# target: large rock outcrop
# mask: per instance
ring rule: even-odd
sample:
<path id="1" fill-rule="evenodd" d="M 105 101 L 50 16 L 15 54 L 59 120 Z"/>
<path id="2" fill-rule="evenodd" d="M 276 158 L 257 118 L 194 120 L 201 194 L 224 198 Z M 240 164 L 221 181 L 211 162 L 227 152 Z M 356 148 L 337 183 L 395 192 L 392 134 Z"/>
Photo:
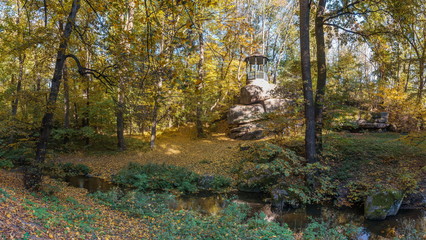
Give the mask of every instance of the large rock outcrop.
<path id="1" fill-rule="evenodd" d="M 228 114 L 228 122 L 231 127 L 229 137 L 236 139 L 249 140 L 260 139 L 264 137 L 265 126 L 260 122 L 264 119 L 265 113 L 270 113 L 285 110 L 285 106 L 289 101 L 285 99 L 276 98 L 274 93 L 275 85 L 268 83 L 266 80 L 260 79 L 251 81 L 241 89 L 240 94 L 239 104 L 231 107 Z"/>
<path id="2" fill-rule="evenodd" d="M 234 124 L 238 125 L 253 122 L 262 119 L 262 115 L 266 112 L 262 104 L 258 103 L 257 104 L 245 105 L 236 105 L 230 108 L 228 116 L 228 123 L 230 124 Z"/>

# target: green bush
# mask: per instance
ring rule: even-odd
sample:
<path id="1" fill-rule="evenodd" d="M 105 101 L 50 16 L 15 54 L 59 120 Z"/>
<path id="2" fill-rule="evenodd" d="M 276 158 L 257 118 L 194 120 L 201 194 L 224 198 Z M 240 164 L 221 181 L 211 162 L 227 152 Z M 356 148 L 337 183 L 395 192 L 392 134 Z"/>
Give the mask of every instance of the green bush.
<path id="1" fill-rule="evenodd" d="M 0 169 L 10 169 L 14 167 L 14 165 L 11 160 L 5 159 L 0 159 Z"/>
<path id="2" fill-rule="evenodd" d="M 82 164 L 67 163 L 63 163 L 57 164 L 52 162 L 48 162 L 48 163 L 43 164 L 42 168 L 44 174 L 54 178 L 58 178 L 63 179 L 69 177 L 77 176 L 82 175 L 86 175 L 88 174 L 92 171 L 91 168 L 86 165 Z"/>
<path id="3" fill-rule="evenodd" d="M 121 170 L 118 174 L 113 177 L 113 182 L 130 187 L 134 187 L 142 191 L 163 190 L 170 191 L 177 190 L 184 193 L 197 192 L 197 184 L 199 175 L 185 168 L 171 165 L 157 164 L 152 164 L 142 165 L 135 163 L 130 163 L 127 167 Z"/>
<path id="4" fill-rule="evenodd" d="M 320 222 L 314 221 L 309 223 L 303 233 L 303 239 L 310 240 L 324 239 L 335 240 L 340 240 L 355 239 L 362 232 L 362 228 L 351 225 L 350 224 L 342 225 L 336 227 L 332 227 L 330 223 L 326 222 Z"/>
<path id="5" fill-rule="evenodd" d="M 245 161 L 247 161 L 259 163 L 267 163 L 273 160 L 279 155 L 283 152 L 283 149 L 277 145 L 266 142 L 259 142 L 251 145 L 242 146 L 240 147 L 243 151 L 244 152 L 244 156 L 243 157 Z"/>
<path id="6" fill-rule="evenodd" d="M 82 164 L 64 163 L 63 164 L 59 164 L 59 167 L 64 171 L 67 176 L 72 176 L 85 175 L 89 174 L 92 170 L 86 165 Z"/>
<path id="7" fill-rule="evenodd" d="M 231 178 L 220 175 L 217 175 L 216 177 L 215 175 L 212 184 L 211 189 L 216 190 L 216 191 L 219 190 L 230 187 L 231 183 L 232 183 L 232 179 Z"/>
<path id="8" fill-rule="evenodd" d="M 205 176 L 199 176 L 198 185 L 197 187 L 200 189 L 207 190 L 219 191 L 226 188 L 230 187 L 232 182 L 231 178 L 220 175 L 212 176 L 207 175 Z"/>
<path id="9" fill-rule="evenodd" d="M 25 143 L 17 143 L 16 145 L 15 143 L 13 148 L 11 148 L 7 145 L 3 146 L 0 146 L 0 158 L 4 159 L 6 161 L 10 162 L 15 166 L 22 166 L 27 165 L 29 164 L 34 152 L 32 146 L 30 147 Z"/>

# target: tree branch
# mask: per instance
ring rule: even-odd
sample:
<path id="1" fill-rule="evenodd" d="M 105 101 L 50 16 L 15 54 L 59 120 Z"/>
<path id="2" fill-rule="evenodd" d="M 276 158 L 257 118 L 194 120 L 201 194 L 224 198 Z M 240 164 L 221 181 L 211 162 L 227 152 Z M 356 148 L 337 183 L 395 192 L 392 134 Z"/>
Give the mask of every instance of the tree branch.
<path id="1" fill-rule="evenodd" d="M 105 71 L 110 68 L 116 68 L 117 64 L 109 66 L 108 66 L 101 71 L 93 70 L 95 69 L 86 68 L 82 66 L 80 61 L 79 60 L 76 56 L 72 54 L 69 54 L 65 56 L 65 60 L 67 58 L 72 58 L 75 62 L 77 65 L 78 69 L 78 73 L 81 75 L 91 75 L 97 79 L 101 81 L 101 83 L 105 85 L 107 88 L 112 89 L 110 88 L 117 85 L 111 80 L 109 76 L 105 74 Z"/>

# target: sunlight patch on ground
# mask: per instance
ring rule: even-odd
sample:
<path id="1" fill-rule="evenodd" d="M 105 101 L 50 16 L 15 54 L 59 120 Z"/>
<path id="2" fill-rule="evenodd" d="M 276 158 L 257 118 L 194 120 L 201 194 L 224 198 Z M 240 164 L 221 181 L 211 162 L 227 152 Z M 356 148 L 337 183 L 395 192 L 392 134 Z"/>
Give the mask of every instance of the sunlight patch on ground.
<path id="1" fill-rule="evenodd" d="M 161 146 L 164 151 L 165 149 L 164 154 L 169 155 L 181 154 L 182 152 L 174 146 L 169 146 L 163 145 Z"/>

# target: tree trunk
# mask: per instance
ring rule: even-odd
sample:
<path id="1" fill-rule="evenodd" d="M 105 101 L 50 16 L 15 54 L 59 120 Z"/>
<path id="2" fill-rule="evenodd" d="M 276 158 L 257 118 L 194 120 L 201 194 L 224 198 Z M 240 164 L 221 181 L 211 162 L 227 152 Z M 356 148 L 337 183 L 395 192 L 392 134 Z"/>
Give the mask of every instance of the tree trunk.
<path id="1" fill-rule="evenodd" d="M 24 66 L 25 58 L 26 58 L 25 54 L 20 54 L 18 58 L 19 58 L 19 72 L 16 87 L 16 94 L 14 100 L 12 101 L 11 108 L 12 106 L 11 113 L 12 117 L 15 118 L 17 114 L 17 112 L 19 101 L 20 94 L 22 87 L 22 83 L 24 72 Z"/>
<path id="2" fill-rule="evenodd" d="M 82 122 L 82 126 L 85 127 L 89 127 L 90 125 L 90 88 L 91 76 L 89 75 L 85 75 L 87 76 L 82 76 L 85 81 L 86 85 L 84 91 L 84 93 L 86 101 L 86 105 L 84 109 Z M 90 54 L 88 49 L 87 48 L 86 59 L 86 63 L 88 68 L 90 68 L 90 58 L 91 60 Z M 87 136 L 84 138 L 85 144 L 87 147 L 90 143 L 90 137 Z"/>
<path id="3" fill-rule="evenodd" d="M 84 76 L 84 77 L 86 80 L 86 88 L 84 91 L 86 98 L 86 105 L 85 110 L 83 114 L 84 115 L 83 122 L 83 127 L 89 127 L 90 125 L 90 76 Z M 90 144 L 90 139 L 89 137 L 85 137 L 85 144 L 86 146 Z"/>
<path id="4" fill-rule="evenodd" d="M 411 66 L 411 59 L 410 59 L 408 64 L 407 71 L 406 75 L 407 75 L 405 84 L 404 89 L 405 94 L 408 90 L 408 86 L 410 79 L 411 75 L 410 77 L 411 71 L 410 72 Z"/>
<path id="5" fill-rule="evenodd" d="M 424 81 L 424 69 L 425 65 L 424 61 L 424 56 L 421 56 L 419 60 L 419 86 L 417 96 L 417 100 L 419 104 L 421 104 L 423 95 Z"/>
<path id="6" fill-rule="evenodd" d="M 305 146 L 306 158 L 309 163 L 313 163 L 316 162 L 315 135 L 315 119 L 314 100 L 313 95 L 311 74 L 310 51 L 309 22 L 310 2 L 309 0 L 299 0 L 300 8 L 300 39 L 301 61 L 302 73 L 303 89 L 305 105 L 305 120 L 306 124 L 305 137 Z"/>
<path id="7" fill-rule="evenodd" d="M 154 101 L 154 105 L 152 119 L 151 133 L 150 140 L 150 148 L 153 149 L 155 148 L 155 143 L 157 130 L 158 112 L 159 107 L 158 98 L 160 96 L 156 96 L 155 100 Z"/>
<path id="8" fill-rule="evenodd" d="M 117 141 L 117 146 L 120 151 L 124 151 L 126 148 L 124 136 L 124 111 L 125 107 L 124 104 L 124 81 L 121 79 L 119 83 L 119 90 L 117 102 L 116 122 L 117 126 L 117 137 L 118 143 Z"/>
<path id="9" fill-rule="evenodd" d="M 199 53 L 200 57 L 198 65 L 198 80 L 196 84 L 196 96 L 197 100 L 196 113 L 196 120 L 197 138 L 201 138 L 205 137 L 205 132 L 204 134 L 202 119 L 201 121 L 202 115 L 202 90 L 204 82 L 204 43 L 203 34 L 201 31 L 199 34 L 199 48 L 200 52 Z"/>
<path id="10" fill-rule="evenodd" d="M 323 148 L 322 132 L 323 126 L 323 114 L 324 98 L 326 83 L 326 55 L 325 51 L 324 28 L 324 15 L 326 3 L 326 0 L 319 0 L 318 6 L 315 19 L 315 31 L 317 54 L 317 86 L 315 100 L 315 133 L 316 151 L 320 156 Z"/>
<path id="11" fill-rule="evenodd" d="M 47 103 L 47 108 L 42 120 L 39 139 L 36 146 L 36 154 L 34 162 L 31 167 L 26 168 L 24 179 L 25 187 L 32 190 L 39 190 L 42 179 L 41 165 L 44 163 L 47 149 L 47 144 L 53 124 L 53 116 L 60 87 L 64 65 L 66 58 L 66 51 L 71 34 L 73 26 L 75 23 L 77 13 L 80 7 L 80 0 L 73 0 L 73 1 L 70 13 L 67 19 L 66 25 L 61 38 L 61 42 L 58 49 L 54 71 L 53 77 L 52 79 L 49 97 Z"/>
<path id="12" fill-rule="evenodd" d="M 65 129 L 69 129 L 70 127 L 70 109 L 69 90 L 69 86 L 68 71 L 67 66 L 68 65 L 64 64 L 63 72 L 64 88 L 64 127 Z M 64 138 L 64 144 L 68 143 L 70 137 L 66 136 Z"/>

